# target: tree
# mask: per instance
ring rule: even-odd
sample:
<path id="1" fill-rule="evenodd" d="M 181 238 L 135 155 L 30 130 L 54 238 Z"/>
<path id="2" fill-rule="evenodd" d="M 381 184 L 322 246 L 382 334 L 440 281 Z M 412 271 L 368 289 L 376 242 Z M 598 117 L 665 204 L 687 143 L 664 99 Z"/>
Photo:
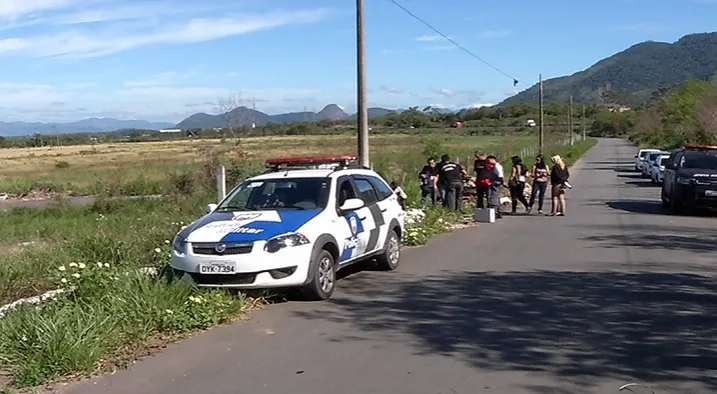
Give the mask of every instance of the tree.
<path id="1" fill-rule="evenodd" d="M 717 143 L 717 94 L 713 94 L 702 99 L 698 112 L 698 117 L 700 126 L 701 136 L 704 143 Z"/>
<path id="2" fill-rule="evenodd" d="M 222 118 L 232 137 L 238 139 L 237 133 L 239 128 L 247 124 L 247 114 L 246 108 L 242 107 L 244 101 L 240 94 L 235 94 L 231 95 L 217 97 L 217 105 L 219 113 Z"/>

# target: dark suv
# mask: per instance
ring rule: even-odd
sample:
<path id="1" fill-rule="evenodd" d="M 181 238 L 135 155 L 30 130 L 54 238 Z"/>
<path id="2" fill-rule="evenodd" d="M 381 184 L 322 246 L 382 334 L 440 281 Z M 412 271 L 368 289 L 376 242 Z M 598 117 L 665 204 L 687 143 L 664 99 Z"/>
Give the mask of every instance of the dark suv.
<path id="1" fill-rule="evenodd" d="M 665 164 L 664 179 L 661 195 L 663 205 L 675 214 L 681 214 L 685 209 L 702 208 L 717 209 L 717 146 L 687 145 L 671 152 L 669 158 Z"/>

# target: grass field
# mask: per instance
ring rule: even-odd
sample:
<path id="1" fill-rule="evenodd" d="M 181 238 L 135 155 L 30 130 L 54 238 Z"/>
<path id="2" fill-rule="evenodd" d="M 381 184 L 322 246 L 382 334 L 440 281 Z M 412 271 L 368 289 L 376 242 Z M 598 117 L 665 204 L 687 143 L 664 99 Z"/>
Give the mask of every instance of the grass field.
<path id="1" fill-rule="evenodd" d="M 245 294 L 217 291 L 202 291 L 159 277 L 150 277 L 136 273 L 139 267 L 153 267 L 161 271 L 168 266 L 169 243 L 180 228 L 204 214 L 204 206 L 216 198 L 213 178 L 190 189 L 176 186 L 188 176 L 207 177 L 203 167 L 217 159 L 247 174 L 261 169 L 262 162 L 268 157 L 342 153 L 355 152 L 353 138 L 321 136 L 245 139 L 238 147 L 232 142 L 209 141 L 135 144 L 24 150 L 0 150 L 1 170 L 0 192 L 7 192 L 10 185 L 26 190 L 43 183 L 60 190 L 90 193 L 108 189 L 116 182 L 127 185 L 142 176 L 147 189 L 136 189 L 139 194 L 166 193 L 162 199 L 117 200 L 102 197 L 90 206 L 71 206 L 59 200 L 46 208 L 17 208 L 0 214 L 0 304 L 58 288 L 72 290 L 38 308 L 32 306 L 22 307 L 0 318 L 0 388 L 5 383 L 16 387 L 37 385 L 68 374 L 93 372 L 145 353 L 147 344 L 160 343 L 192 330 L 210 327 L 241 315 L 252 302 Z M 407 135 L 375 136 L 371 141 L 373 163 L 384 176 L 403 179 L 411 204 L 418 200 L 417 172 L 428 154 L 448 153 L 463 158 L 479 149 L 507 158 L 535 142 L 531 138 L 465 137 L 450 139 L 438 134 L 425 138 Z M 423 228 L 428 236 L 449 228 L 437 224 L 458 220 L 457 216 L 437 208 L 428 212 Z M 592 139 L 571 146 L 552 146 L 545 153 L 561 153 L 570 164 L 596 142 Z"/>
<path id="2" fill-rule="evenodd" d="M 168 174 L 179 174 L 197 169 L 211 157 L 227 165 L 246 167 L 249 172 L 261 168 L 264 160 L 273 157 L 327 154 L 356 153 L 356 140 L 354 136 L 340 135 L 334 136 L 259 137 L 242 139 L 238 145 L 235 141 L 201 140 L 191 141 L 103 144 L 87 146 L 52 147 L 17 149 L 0 149 L 0 193 L 25 194 L 35 191 L 48 193 L 59 192 L 75 195 L 146 195 L 167 193 L 172 186 L 168 182 Z M 529 137 L 484 137 L 436 135 L 429 136 L 419 135 L 394 134 L 390 135 L 375 135 L 370 138 L 372 160 L 377 166 L 391 161 L 406 163 L 412 160 L 416 165 L 422 164 L 424 149 L 433 147 L 462 158 L 472 154 L 475 149 L 505 154 L 509 151 L 518 151 L 520 147 L 536 144 L 536 139 Z"/>

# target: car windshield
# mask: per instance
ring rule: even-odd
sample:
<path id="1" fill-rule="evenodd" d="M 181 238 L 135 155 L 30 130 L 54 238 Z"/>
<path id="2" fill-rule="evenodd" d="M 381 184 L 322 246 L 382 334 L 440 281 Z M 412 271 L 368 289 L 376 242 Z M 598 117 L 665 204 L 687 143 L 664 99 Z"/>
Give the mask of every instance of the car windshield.
<path id="1" fill-rule="evenodd" d="M 707 155 L 692 156 L 686 157 L 683 167 L 686 168 L 696 169 L 717 170 L 717 156 Z"/>
<path id="2" fill-rule="evenodd" d="M 244 211 L 267 210 L 289 210 L 322 209 L 326 207 L 328 201 L 330 185 L 330 178 L 281 178 L 250 181 L 245 181 L 233 190 L 218 207 L 216 211 Z"/>
<path id="3" fill-rule="evenodd" d="M 649 160 L 654 162 L 657 158 L 661 156 L 661 153 L 650 153 L 649 156 Z"/>

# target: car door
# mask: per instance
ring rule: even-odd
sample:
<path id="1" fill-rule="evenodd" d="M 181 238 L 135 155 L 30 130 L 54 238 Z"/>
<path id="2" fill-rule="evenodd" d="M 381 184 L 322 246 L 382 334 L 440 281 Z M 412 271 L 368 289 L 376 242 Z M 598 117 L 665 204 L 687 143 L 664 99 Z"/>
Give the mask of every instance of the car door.
<path id="1" fill-rule="evenodd" d="M 369 208 L 376 224 L 378 230 L 376 239 L 371 238 L 369 241 L 369 248 L 375 243 L 374 251 L 383 249 L 388 233 L 391 219 L 397 218 L 402 210 L 397 200 L 397 196 L 386 182 L 376 176 L 368 175 L 364 175 L 360 178 L 367 180 L 371 184 L 377 195 L 377 202 Z"/>
<path id="2" fill-rule="evenodd" d="M 365 176 L 360 176 L 354 175 L 352 176 L 358 197 L 366 204 L 359 211 L 360 216 L 366 236 L 366 244 L 362 254 L 368 254 L 377 251 L 379 246 L 380 240 L 381 228 L 385 226 L 382 213 L 378 204 L 379 197 L 377 192 L 369 181 Z"/>
<path id="3" fill-rule="evenodd" d="M 353 211 L 343 212 L 339 209 L 347 199 L 354 198 L 361 198 L 359 193 L 355 187 L 353 179 L 349 176 L 342 176 L 337 179 L 336 197 L 335 208 L 339 217 L 336 227 L 335 236 L 340 245 L 339 265 L 348 263 L 366 254 L 366 247 L 369 241 L 370 233 L 372 229 L 371 222 L 368 220 L 370 216 L 369 208 L 365 207 Z"/>

